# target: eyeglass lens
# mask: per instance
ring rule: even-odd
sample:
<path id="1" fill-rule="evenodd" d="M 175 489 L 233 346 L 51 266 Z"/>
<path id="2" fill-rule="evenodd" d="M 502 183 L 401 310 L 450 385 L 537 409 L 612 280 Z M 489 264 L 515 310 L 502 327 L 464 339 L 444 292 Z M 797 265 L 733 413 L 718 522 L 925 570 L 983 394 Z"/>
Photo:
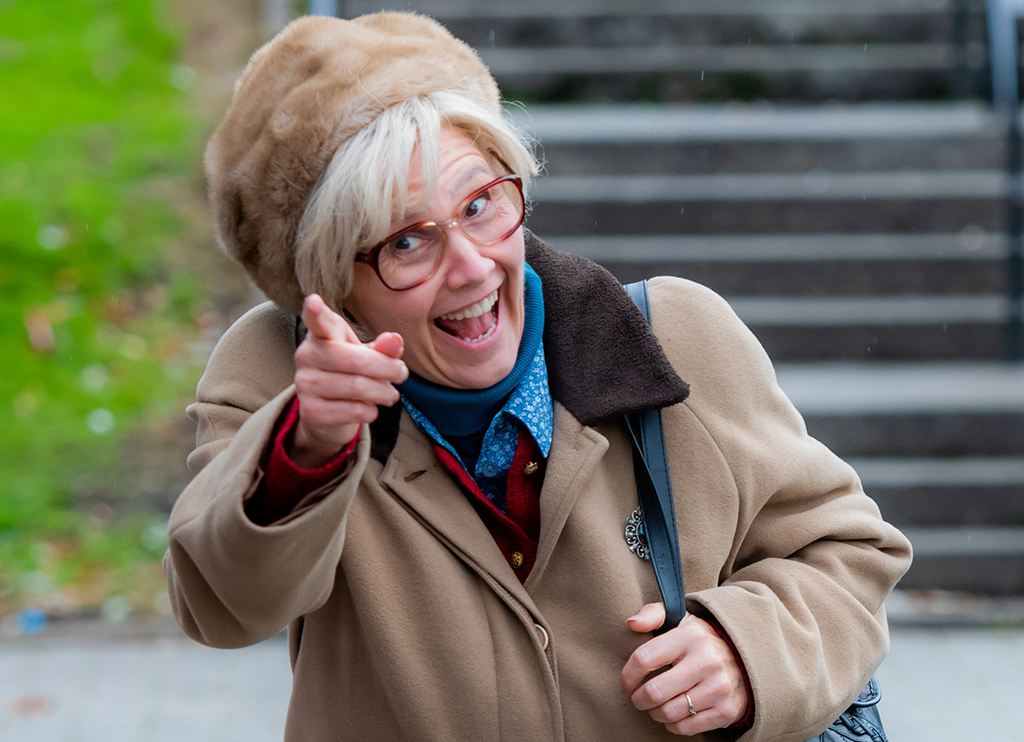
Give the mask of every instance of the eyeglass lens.
<path id="1" fill-rule="evenodd" d="M 477 192 L 462 202 L 453 216 L 453 221 L 446 225 L 425 224 L 415 226 L 396 235 L 382 246 L 378 255 L 378 271 L 385 284 L 394 289 L 409 287 L 421 282 L 431 275 L 442 256 L 445 231 L 452 226 L 458 229 L 470 240 L 480 246 L 489 246 L 507 237 L 520 223 L 524 208 L 522 196 L 518 188 L 510 181 L 503 181 Z"/>

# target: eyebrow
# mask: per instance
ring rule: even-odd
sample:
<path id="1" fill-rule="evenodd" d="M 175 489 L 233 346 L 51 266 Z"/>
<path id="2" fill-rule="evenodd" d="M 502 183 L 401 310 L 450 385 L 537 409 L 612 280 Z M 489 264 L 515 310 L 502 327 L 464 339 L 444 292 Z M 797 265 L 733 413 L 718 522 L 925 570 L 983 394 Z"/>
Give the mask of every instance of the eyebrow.
<path id="1" fill-rule="evenodd" d="M 489 168 L 480 164 L 476 164 L 462 175 L 457 182 L 456 186 L 460 190 L 479 174 L 484 173 L 493 176 Z"/>
<path id="2" fill-rule="evenodd" d="M 455 187 L 456 193 L 461 192 L 466 185 L 481 173 L 493 177 L 493 173 L 488 166 L 476 164 L 461 175 L 457 181 Z M 403 219 L 402 215 L 392 212 L 392 222 L 397 221 L 409 221 L 407 226 L 411 226 L 423 220 L 410 219 L 407 214 Z"/>

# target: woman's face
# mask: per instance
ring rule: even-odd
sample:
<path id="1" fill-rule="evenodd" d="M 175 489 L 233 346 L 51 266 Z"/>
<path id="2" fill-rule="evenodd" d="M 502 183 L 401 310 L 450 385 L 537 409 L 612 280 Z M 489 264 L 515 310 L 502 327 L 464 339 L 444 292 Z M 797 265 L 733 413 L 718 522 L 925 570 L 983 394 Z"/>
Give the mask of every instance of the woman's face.
<path id="1" fill-rule="evenodd" d="M 428 281 L 406 291 L 393 291 L 384 286 L 370 266 L 356 263 L 354 288 L 345 301 L 345 307 L 360 325 L 375 336 L 384 331 L 398 332 L 405 339 L 404 359 L 411 371 L 432 382 L 453 388 L 478 389 L 492 386 L 510 373 L 515 363 L 524 325 L 524 242 L 522 226 L 503 241 L 484 248 L 473 243 L 457 229 L 447 230 L 447 244 L 441 265 Z M 475 190 L 496 178 L 480 151 L 465 134 L 453 128 L 443 128 L 439 139 L 440 171 L 435 196 L 424 210 L 392 223 L 389 234 L 421 221 L 446 222 L 460 203 Z M 409 202 L 414 203 L 423 186 L 419 158 L 414 157 L 410 171 Z M 478 316 L 455 319 L 456 312 Z"/>

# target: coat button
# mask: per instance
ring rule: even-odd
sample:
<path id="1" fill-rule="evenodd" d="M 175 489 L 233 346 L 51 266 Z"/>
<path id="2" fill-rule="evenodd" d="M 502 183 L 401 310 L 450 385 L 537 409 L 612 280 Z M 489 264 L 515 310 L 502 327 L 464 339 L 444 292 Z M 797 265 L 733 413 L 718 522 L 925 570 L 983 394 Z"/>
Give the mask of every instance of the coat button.
<path id="1" fill-rule="evenodd" d="M 539 467 L 536 462 L 530 461 L 524 468 L 523 473 L 528 476 L 533 474 L 537 471 Z"/>
<path id="2" fill-rule="evenodd" d="M 514 551 L 512 555 L 511 560 L 512 567 L 517 570 L 523 566 L 524 561 L 524 557 L 522 553 L 518 551 Z"/>
<path id="3" fill-rule="evenodd" d="M 542 651 L 546 650 L 549 645 L 549 636 L 548 632 L 544 628 L 544 627 L 537 623 L 535 623 L 535 628 L 540 636 L 541 641 L 542 645 Z"/>
<path id="4" fill-rule="evenodd" d="M 498 476 L 499 472 L 499 467 L 493 461 L 486 461 L 481 464 L 480 468 L 483 475 L 490 478 Z"/>

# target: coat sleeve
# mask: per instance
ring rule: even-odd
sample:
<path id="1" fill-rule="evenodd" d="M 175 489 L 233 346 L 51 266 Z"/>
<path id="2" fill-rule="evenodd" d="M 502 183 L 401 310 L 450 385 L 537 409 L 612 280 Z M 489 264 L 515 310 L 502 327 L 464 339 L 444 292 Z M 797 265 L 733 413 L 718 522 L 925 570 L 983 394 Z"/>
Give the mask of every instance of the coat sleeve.
<path id="1" fill-rule="evenodd" d="M 682 405 L 707 430 L 731 474 L 738 502 L 735 533 L 728 563 L 722 565 L 718 586 L 687 595 L 687 607 L 696 614 L 713 615 L 735 643 L 750 676 L 755 701 L 755 721 L 742 741 L 801 742 L 822 732 L 856 696 L 889 650 L 883 600 L 910 565 L 910 544 L 895 528 L 883 521 L 875 503 L 865 495 L 855 471 L 808 434 L 802 418 L 778 386 L 772 365 L 758 342 L 723 299 L 704 287 L 679 279 L 663 278 L 651 282 L 654 328 L 672 362 L 692 388 L 691 397 Z"/>
<path id="2" fill-rule="evenodd" d="M 247 518 L 242 505 L 261 477 L 260 463 L 270 441 L 275 422 L 293 398 L 294 320 L 268 304 L 252 310 L 228 330 L 215 349 L 197 389 L 197 402 L 187 410 L 197 423 L 197 446 L 187 462 L 196 475 L 172 508 L 169 530 L 169 546 L 163 561 L 173 611 L 184 632 L 201 643 L 224 648 L 244 646 L 266 639 L 298 617 L 321 606 L 330 595 L 344 539 L 346 517 L 369 454 L 369 430 L 363 426 L 353 469 L 324 499 L 279 523 L 260 527 Z"/>

